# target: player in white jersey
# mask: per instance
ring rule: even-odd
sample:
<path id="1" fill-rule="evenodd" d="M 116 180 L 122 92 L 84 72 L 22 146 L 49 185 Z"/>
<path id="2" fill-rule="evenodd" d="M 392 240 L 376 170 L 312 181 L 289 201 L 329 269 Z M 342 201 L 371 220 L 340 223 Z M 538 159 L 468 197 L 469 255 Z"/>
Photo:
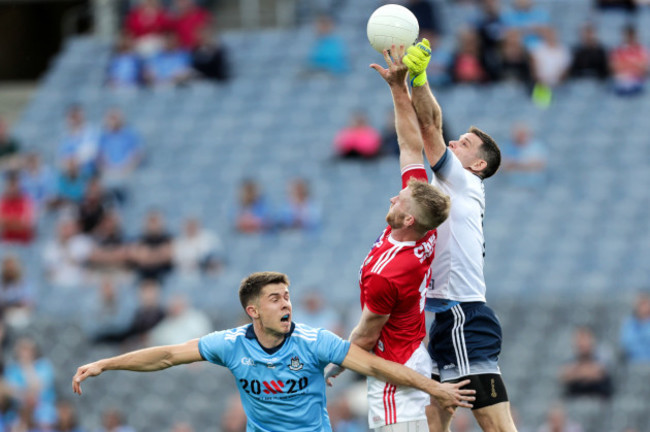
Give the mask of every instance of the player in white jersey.
<path id="1" fill-rule="evenodd" d="M 403 62 L 409 67 L 412 89 L 412 101 L 418 117 L 426 156 L 434 172 L 433 183 L 450 196 L 452 204 L 449 218 L 438 227 L 438 239 L 435 258 L 432 265 L 432 280 L 427 295 L 427 310 L 437 313 L 430 330 L 429 352 L 435 365 L 433 376 L 443 382 L 452 382 L 467 378 L 471 380 L 469 387 L 477 390 L 477 399 L 474 405 L 473 414 L 484 431 L 516 431 L 506 391 L 497 362 L 501 347 L 501 326 L 495 314 L 486 304 L 483 270 L 484 250 L 483 222 L 485 203 L 483 180 L 492 176 L 498 169 L 501 159 L 500 151 L 494 140 L 480 129 L 472 127 L 457 140 L 446 145 L 442 133 L 442 111 L 427 83 L 426 70 L 431 52 L 428 41 L 424 38 L 421 43 L 409 48 Z M 447 431 L 452 417 L 448 412 L 436 408 L 433 400 L 429 413 L 429 425 L 432 430 Z"/>
<path id="2" fill-rule="evenodd" d="M 81 382 L 108 370 L 157 371 L 173 366 L 205 360 L 228 368 L 235 377 L 248 420 L 247 432 L 277 432 L 290 430 L 300 432 L 332 432 L 326 408 L 324 368 L 331 362 L 368 376 L 374 376 L 393 383 L 417 388 L 428 393 L 450 410 L 455 406 L 471 406 L 473 390 L 459 390 L 466 382 L 455 384 L 439 384 L 408 368 L 373 355 L 325 330 L 291 322 L 292 310 L 288 289 L 289 281 L 285 274 L 273 272 L 253 273 L 241 282 L 239 292 L 240 302 L 253 323 L 226 331 L 216 332 L 181 344 L 148 348 L 101 360 L 79 367 L 72 381 L 73 391 L 81 395 Z"/>
<path id="3" fill-rule="evenodd" d="M 429 183 L 423 161 L 423 145 L 417 118 L 410 96 L 406 81 L 408 70 L 401 62 L 405 46 L 399 46 L 399 51 L 393 45 L 394 60 L 385 50 L 386 70 L 375 63 L 371 65 L 389 85 L 395 109 L 395 123 L 400 150 L 400 168 L 402 175 L 402 191 L 393 198 L 386 219 L 388 226 L 375 242 L 362 264 L 359 279 L 362 312 L 359 322 L 350 335 L 350 341 L 382 358 L 403 364 L 429 377 L 433 366 L 423 340 L 426 335 L 425 296 L 431 277 L 431 264 L 434 257 L 437 227 L 447 218 L 449 211 L 449 198 Z M 431 399 L 426 393 L 370 377 L 367 382 L 368 394 L 368 419 L 370 428 L 378 432 L 428 431 L 426 409 Z M 333 370 L 326 375 L 333 376 L 339 371 Z"/>

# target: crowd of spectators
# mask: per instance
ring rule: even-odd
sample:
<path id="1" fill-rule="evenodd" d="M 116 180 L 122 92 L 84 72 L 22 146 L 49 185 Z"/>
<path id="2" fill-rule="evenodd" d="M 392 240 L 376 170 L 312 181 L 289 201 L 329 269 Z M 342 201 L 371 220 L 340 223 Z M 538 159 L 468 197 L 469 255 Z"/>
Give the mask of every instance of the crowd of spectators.
<path id="1" fill-rule="evenodd" d="M 439 42 L 440 33 L 432 32 L 432 66 L 428 71 L 430 83 L 435 86 L 444 86 L 452 83 L 467 84 L 482 84 L 500 81 L 511 81 L 523 84 L 529 92 L 537 85 L 552 90 L 568 79 L 591 78 L 608 82 L 614 92 L 621 95 L 635 95 L 644 89 L 650 67 L 648 48 L 639 40 L 635 26 L 631 23 L 621 28 L 621 37 L 618 46 L 606 47 L 598 38 L 598 29 L 592 22 L 586 22 L 579 32 L 578 40 L 573 47 L 568 46 L 558 34 L 545 9 L 533 0 L 514 0 L 507 4 L 498 0 L 483 0 L 474 5 L 480 12 L 478 18 L 455 31 L 456 43 L 451 51 Z M 620 2 L 599 2 L 603 8 L 620 7 Z"/>
<path id="2" fill-rule="evenodd" d="M 0 206 L 0 244 L 20 247 L 43 239 L 42 256 L 47 282 L 54 289 L 88 288 L 84 294 L 92 298 L 80 321 L 87 339 L 96 343 L 142 346 L 175 343 L 212 331 L 210 319 L 182 293 L 164 299 L 164 280 L 173 271 L 187 279 L 217 273 L 224 264 L 223 247 L 217 234 L 203 227 L 200 219 L 189 215 L 176 230 L 169 228 L 162 213 L 154 209 L 144 216 L 139 234 L 130 238 L 122 225 L 121 210 L 130 203 L 130 179 L 147 158 L 138 129 L 131 127 L 117 108 L 106 112 L 102 127 L 86 120 L 83 108 L 75 104 L 66 112 L 67 131 L 59 138 L 54 161 L 46 161 L 10 134 L 6 123 L 0 119 L 0 170 L 4 174 Z M 537 83 L 554 88 L 570 77 L 608 80 L 619 95 L 642 92 L 650 61 L 633 25 L 622 28 L 621 45 L 609 50 L 598 38 L 597 27 L 588 22 L 580 30 L 579 42 L 571 49 L 561 41 L 543 9 L 530 0 L 516 0 L 510 10 L 495 0 L 482 0 L 482 16 L 471 26 L 458 30 L 456 50 L 449 52 L 440 41 L 444 28 L 430 1 L 412 0 L 406 3 L 416 14 L 433 48 L 428 80 L 436 87 L 461 82 L 481 84 L 502 80 L 519 81 L 531 90 Z M 156 0 L 138 1 L 124 21 L 124 29 L 107 70 L 107 86 L 180 85 L 200 75 L 210 79 L 225 80 L 229 77 L 227 53 L 214 30 L 214 18 L 191 0 L 175 0 L 169 10 Z M 72 404 L 56 396 L 52 364 L 29 337 L 12 341 L 8 335 L 27 326 L 40 299 L 23 261 L 3 248 L 0 257 L 0 397 L 0 430 L 33 431 L 49 430 L 83 432 Z M 289 181 L 286 201 L 276 207 L 270 204 L 255 181 L 243 180 L 233 220 L 234 230 L 245 233 L 297 230 L 315 233 L 322 225 L 322 210 L 304 178 Z M 607 400 L 617 391 L 612 379 L 612 360 L 591 329 L 581 327 L 575 330 L 573 356 L 559 373 L 558 384 L 567 398 L 595 398 Z M 511 140 L 504 145 L 504 169 L 515 185 L 537 190 L 546 183 L 546 151 L 544 143 L 535 139 L 527 124 L 514 125 Z M 388 114 L 384 130 L 374 130 L 362 113 L 354 113 L 349 126 L 334 138 L 335 153 L 342 158 L 371 158 L 397 149 L 393 117 Z M 650 296 L 641 293 L 632 313 L 622 322 L 619 353 L 629 365 L 650 364 Z M 331 18 L 323 15 L 315 22 L 318 36 L 307 62 L 309 70 L 337 76 L 349 71 L 346 48 Z M 315 290 L 304 296 L 299 320 L 345 334 L 340 317 Z M 330 411 L 336 430 L 364 430 L 347 403 L 333 402 Z M 550 408 L 547 421 L 538 431 L 581 431 L 559 405 Z M 222 420 L 222 431 L 245 430 L 245 416 L 235 396 Z M 119 411 L 108 408 L 102 419 L 103 432 L 132 432 Z M 39 221 L 48 212 L 57 218 L 55 233 L 39 232 Z M 602 1 L 599 6 L 633 8 L 634 1 Z M 460 414 L 454 423 L 454 430 L 469 430 L 466 419 Z M 180 422 L 171 427 L 174 432 L 191 432 L 190 425 Z"/>
<path id="3" fill-rule="evenodd" d="M 46 291 L 77 290 L 80 301 L 87 306 L 80 318 L 80 323 L 89 341 L 127 346 L 145 346 L 153 342 L 162 344 L 200 336 L 212 330 L 212 322 L 202 311 L 195 309 L 188 298 L 181 293 L 166 300 L 162 294 L 164 279 L 171 271 L 177 271 L 181 278 L 197 278 L 218 273 L 223 263 L 222 246 L 218 236 L 202 226 L 198 218 L 188 214 L 176 235 L 166 226 L 163 214 L 154 209 L 145 215 L 140 234 L 126 233 L 121 223 L 121 214 L 130 204 L 131 178 L 146 159 L 141 135 L 127 123 L 122 112 L 114 108 L 106 111 L 102 127 L 87 119 L 83 107 L 73 104 L 67 109 L 64 130 L 59 137 L 53 136 L 56 146 L 53 160 L 43 161 L 41 155 L 11 136 L 5 123 L 0 119 L 0 172 L 3 184 L 0 199 L 0 371 L 0 431 L 81 431 L 73 405 L 64 400 L 57 400 L 54 384 L 55 372 L 47 356 L 40 353 L 33 338 L 16 337 L 33 322 L 35 309 L 43 300 L 38 294 Z M 105 431 L 123 432 L 133 430 L 125 425 L 119 412 L 107 409 L 103 421 Z M 18 252 L 32 249 L 33 244 L 39 245 L 34 257 L 41 259 L 44 278 L 37 277 L 38 269 L 28 268 Z M 55 231 L 38 230 L 44 219 L 55 222 Z M 39 281 L 48 285 L 45 291 L 33 282 Z M 188 430 L 186 425 L 178 424 L 175 430 Z"/>
<path id="4" fill-rule="evenodd" d="M 264 232 L 274 232 L 290 230 L 311 233 L 317 233 L 321 226 L 322 220 L 322 210 L 320 204 L 312 198 L 308 182 L 302 178 L 295 178 L 288 183 L 287 197 L 283 203 L 276 208 L 272 207 L 257 182 L 251 179 L 244 179 L 240 185 L 238 201 L 235 211 L 234 220 L 235 229 L 241 233 L 248 234 Z"/>
<path id="5" fill-rule="evenodd" d="M 116 44 L 107 68 L 106 84 L 113 88 L 136 88 L 142 86 L 175 86 L 182 85 L 195 78 L 203 78 L 222 82 L 228 80 L 230 74 L 227 50 L 221 43 L 215 31 L 216 23 L 211 13 L 192 0 L 175 0 L 171 8 L 167 8 L 158 0 L 142 0 L 134 4 L 124 20 L 122 33 Z"/>

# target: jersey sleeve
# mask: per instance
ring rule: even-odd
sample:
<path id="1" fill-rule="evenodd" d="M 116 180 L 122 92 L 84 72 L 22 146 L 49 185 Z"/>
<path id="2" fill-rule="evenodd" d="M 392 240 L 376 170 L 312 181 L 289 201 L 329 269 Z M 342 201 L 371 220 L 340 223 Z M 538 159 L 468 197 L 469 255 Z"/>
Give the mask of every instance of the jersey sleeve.
<path id="1" fill-rule="evenodd" d="M 432 167 L 433 172 L 436 177 L 450 186 L 454 190 L 459 190 L 464 189 L 467 185 L 467 170 L 462 165 L 460 161 L 448 147 L 445 152 L 438 162 Z"/>
<path id="2" fill-rule="evenodd" d="M 327 330 L 321 329 L 318 335 L 317 352 L 318 360 L 324 364 L 332 363 L 340 365 L 347 355 L 350 346 L 350 342 L 341 338 L 338 336 Z"/>
<path id="3" fill-rule="evenodd" d="M 420 164 L 412 164 L 404 167 L 401 172 L 402 182 L 402 189 L 406 188 L 410 179 L 413 178 L 423 181 L 428 182 L 428 177 L 424 165 Z"/>
<path id="4" fill-rule="evenodd" d="M 375 273 L 371 273 L 365 284 L 365 305 L 372 313 L 383 315 L 387 315 L 391 313 L 398 300 L 398 291 L 389 283 L 387 279 Z"/>
<path id="5" fill-rule="evenodd" d="M 199 351 L 201 356 L 207 361 L 222 366 L 226 366 L 227 359 L 226 358 L 226 341 L 225 339 L 226 331 L 217 331 L 204 336 L 199 339 Z"/>

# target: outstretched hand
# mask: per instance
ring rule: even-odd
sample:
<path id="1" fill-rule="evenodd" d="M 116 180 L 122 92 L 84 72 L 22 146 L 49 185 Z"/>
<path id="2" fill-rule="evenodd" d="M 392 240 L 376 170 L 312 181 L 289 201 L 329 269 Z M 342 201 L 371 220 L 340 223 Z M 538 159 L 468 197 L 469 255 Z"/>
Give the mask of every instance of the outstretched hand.
<path id="1" fill-rule="evenodd" d="M 429 42 L 425 37 L 422 41 L 415 45 L 408 48 L 406 54 L 401 61 L 408 67 L 412 86 L 415 87 L 419 87 L 426 84 L 427 80 L 426 70 L 431 57 L 431 47 Z"/>
<path id="2" fill-rule="evenodd" d="M 475 400 L 474 394 L 476 393 L 475 390 L 467 389 L 460 389 L 464 386 L 470 383 L 469 379 L 454 384 L 450 383 L 444 383 L 440 385 L 438 394 L 434 395 L 438 402 L 442 410 L 445 410 L 453 414 L 456 407 L 472 408 L 471 402 Z"/>
<path id="3" fill-rule="evenodd" d="M 103 369 L 96 363 L 92 363 L 79 367 L 72 380 L 72 387 L 74 392 L 80 395 L 82 394 L 81 386 L 81 382 L 87 378 L 96 376 L 102 373 Z"/>
<path id="4" fill-rule="evenodd" d="M 391 87 L 393 86 L 405 84 L 408 71 L 408 67 L 402 63 L 402 59 L 405 53 L 405 49 L 404 45 L 400 45 L 397 49 L 395 45 L 392 45 L 390 52 L 387 50 L 383 50 L 383 55 L 387 65 L 386 69 L 377 64 L 371 64 L 370 67 L 376 70 L 381 76 Z"/>

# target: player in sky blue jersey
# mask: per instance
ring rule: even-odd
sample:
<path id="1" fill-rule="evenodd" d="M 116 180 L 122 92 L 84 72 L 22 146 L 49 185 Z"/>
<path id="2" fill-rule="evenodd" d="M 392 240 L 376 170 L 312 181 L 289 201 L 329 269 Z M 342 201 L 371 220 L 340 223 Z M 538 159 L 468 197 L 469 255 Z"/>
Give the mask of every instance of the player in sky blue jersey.
<path id="1" fill-rule="evenodd" d="M 377 377 L 385 381 L 420 389 L 434 396 L 440 405 L 452 410 L 458 406 L 471 407 L 474 390 L 460 390 L 469 380 L 454 384 L 441 384 L 429 379 L 406 367 L 377 357 L 323 329 L 316 329 L 291 321 L 292 308 L 288 291 L 289 281 L 285 274 L 273 272 L 253 273 L 242 281 L 239 290 L 240 301 L 253 323 L 238 328 L 217 332 L 181 344 L 148 348 L 101 360 L 79 367 L 72 381 L 73 391 L 81 395 L 81 381 L 109 370 L 156 371 L 177 365 L 205 360 L 228 368 L 235 377 L 248 420 L 247 431 L 332 431 L 326 408 L 324 369 L 331 362 L 365 375 Z"/>

